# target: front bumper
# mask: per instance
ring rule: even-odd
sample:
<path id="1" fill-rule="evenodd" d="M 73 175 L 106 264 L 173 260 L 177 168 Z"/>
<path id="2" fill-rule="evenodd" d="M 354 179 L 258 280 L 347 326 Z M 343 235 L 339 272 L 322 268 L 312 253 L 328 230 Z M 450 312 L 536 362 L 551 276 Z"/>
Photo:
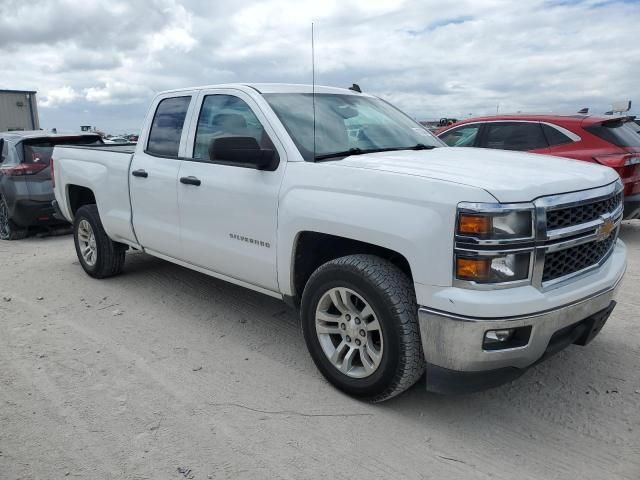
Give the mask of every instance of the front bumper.
<path id="1" fill-rule="evenodd" d="M 585 331 L 600 321 L 600 328 L 615 304 L 613 300 L 622 276 L 622 271 L 613 285 L 591 296 L 561 307 L 526 315 L 498 318 L 478 318 L 454 314 L 423 307 L 419 309 L 419 322 L 423 348 L 427 364 L 427 390 L 445 393 L 458 393 L 476 391 L 496 386 L 518 377 L 529 367 L 573 343 L 581 343 L 581 336 L 591 333 L 590 340 L 600 329 Z M 519 327 L 532 327 L 526 345 L 500 350 L 483 350 L 484 335 L 489 330 L 509 329 Z"/>

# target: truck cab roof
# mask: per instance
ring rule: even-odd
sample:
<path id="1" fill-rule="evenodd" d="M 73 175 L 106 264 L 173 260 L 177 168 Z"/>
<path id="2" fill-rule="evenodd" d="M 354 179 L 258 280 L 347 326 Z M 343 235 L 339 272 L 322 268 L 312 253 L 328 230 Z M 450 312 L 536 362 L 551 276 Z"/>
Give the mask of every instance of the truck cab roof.
<path id="1" fill-rule="evenodd" d="M 262 94 L 267 93 L 308 93 L 329 94 L 356 95 L 362 95 L 371 96 L 365 93 L 360 93 L 346 88 L 342 88 L 319 85 L 301 84 L 271 83 L 231 83 L 227 84 L 207 85 L 172 90 L 161 92 L 161 94 L 174 93 L 185 91 L 200 90 L 218 88 L 232 88 L 244 90 L 249 88 Z"/>

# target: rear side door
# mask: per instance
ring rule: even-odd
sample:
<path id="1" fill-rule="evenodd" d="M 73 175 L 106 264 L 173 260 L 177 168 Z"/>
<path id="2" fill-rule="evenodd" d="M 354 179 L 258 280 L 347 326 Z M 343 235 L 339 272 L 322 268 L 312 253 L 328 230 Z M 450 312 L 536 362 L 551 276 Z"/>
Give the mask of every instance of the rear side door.
<path id="1" fill-rule="evenodd" d="M 201 92 L 198 102 L 198 109 L 194 112 L 188 149 L 179 173 L 178 195 L 184 258 L 188 263 L 273 291 L 277 291 L 276 258 L 276 239 L 278 196 L 286 163 L 285 150 L 258 104 L 246 93 L 233 89 L 214 89 Z M 262 149 L 275 150 L 276 157 L 271 170 L 259 170 L 252 164 L 215 156 L 214 140 L 227 137 L 252 137 Z"/>
<path id="2" fill-rule="evenodd" d="M 577 134 L 563 127 L 549 123 L 541 122 L 542 127 L 549 146 L 549 154 L 557 156 L 562 156 L 570 158 L 574 158 L 582 160 L 593 161 L 593 153 L 589 148 L 585 148 L 584 144 L 580 143 L 581 139 Z"/>
<path id="3" fill-rule="evenodd" d="M 163 95 L 155 99 L 145 123 L 146 127 L 141 136 L 145 143 L 138 146 L 131 165 L 129 178 L 133 225 L 138 242 L 146 249 L 153 253 L 180 259 L 180 236 L 177 191 L 178 174 L 180 169 L 181 156 L 186 140 L 186 124 L 195 92 L 181 92 Z"/>
<path id="4" fill-rule="evenodd" d="M 517 151 L 526 151 L 534 153 L 549 154 L 549 147 L 541 126 L 540 122 L 532 121 L 501 121 L 499 122 L 488 122 L 484 124 L 480 146 L 486 148 L 499 149 Z"/>

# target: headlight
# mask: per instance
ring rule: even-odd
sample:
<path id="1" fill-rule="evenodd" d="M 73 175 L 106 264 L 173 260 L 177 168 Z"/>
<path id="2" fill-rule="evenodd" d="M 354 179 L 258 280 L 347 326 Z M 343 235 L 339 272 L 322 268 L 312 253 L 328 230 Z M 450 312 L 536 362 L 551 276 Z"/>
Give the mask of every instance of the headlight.
<path id="1" fill-rule="evenodd" d="M 532 238 L 533 231 L 532 220 L 532 210 L 518 211 L 509 211 L 490 213 L 480 213 L 470 212 L 466 209 L 461 209 L 458 215 L 458 220 L 457 231 L 458 235 L 474 237 L 481 239 L 503 239 L 526 238 Z"/>
<path id="2" fill-rule="evenodd" d="M 460 285 L 471 287 L 484 285 L 487 289 L 494 285 L 512 286 L 529 283 L 534 246 L 534 204 L 493 204 L 461 203 L 458 207 L 455 242 L 454 275 Z"/>
<path id="3" fill-rule="evenodd" d="M 471 281 L 478 283 L 497 283 L 518 281 L 527 279 L 529 275 L 530 259 L 531 253 L 522 253 L 476 257 L 466 257 L 460 253 L 456 255 L 456 277 L 461 280 Z"/>

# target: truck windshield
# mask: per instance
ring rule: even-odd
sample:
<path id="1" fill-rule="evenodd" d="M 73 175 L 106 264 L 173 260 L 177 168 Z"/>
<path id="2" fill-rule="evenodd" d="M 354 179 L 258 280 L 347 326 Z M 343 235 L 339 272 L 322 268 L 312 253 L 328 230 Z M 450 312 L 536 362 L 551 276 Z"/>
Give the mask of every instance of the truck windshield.
<path id="1" fill-rule="evenodd" d="M 381 151 L 409 149 L 421 149 L 446 146 L 423 127 L 392 106 L 379 99 L 365 96 L 337 94 L 315 94 L 315 149 L 314 145 L 314 113 L 313 96 L 309 93 L 272 93 L 263 95 L 289 133 L 304 159 L 311 162 L 317 159 L 339 158 L 354 154 Z"/>

